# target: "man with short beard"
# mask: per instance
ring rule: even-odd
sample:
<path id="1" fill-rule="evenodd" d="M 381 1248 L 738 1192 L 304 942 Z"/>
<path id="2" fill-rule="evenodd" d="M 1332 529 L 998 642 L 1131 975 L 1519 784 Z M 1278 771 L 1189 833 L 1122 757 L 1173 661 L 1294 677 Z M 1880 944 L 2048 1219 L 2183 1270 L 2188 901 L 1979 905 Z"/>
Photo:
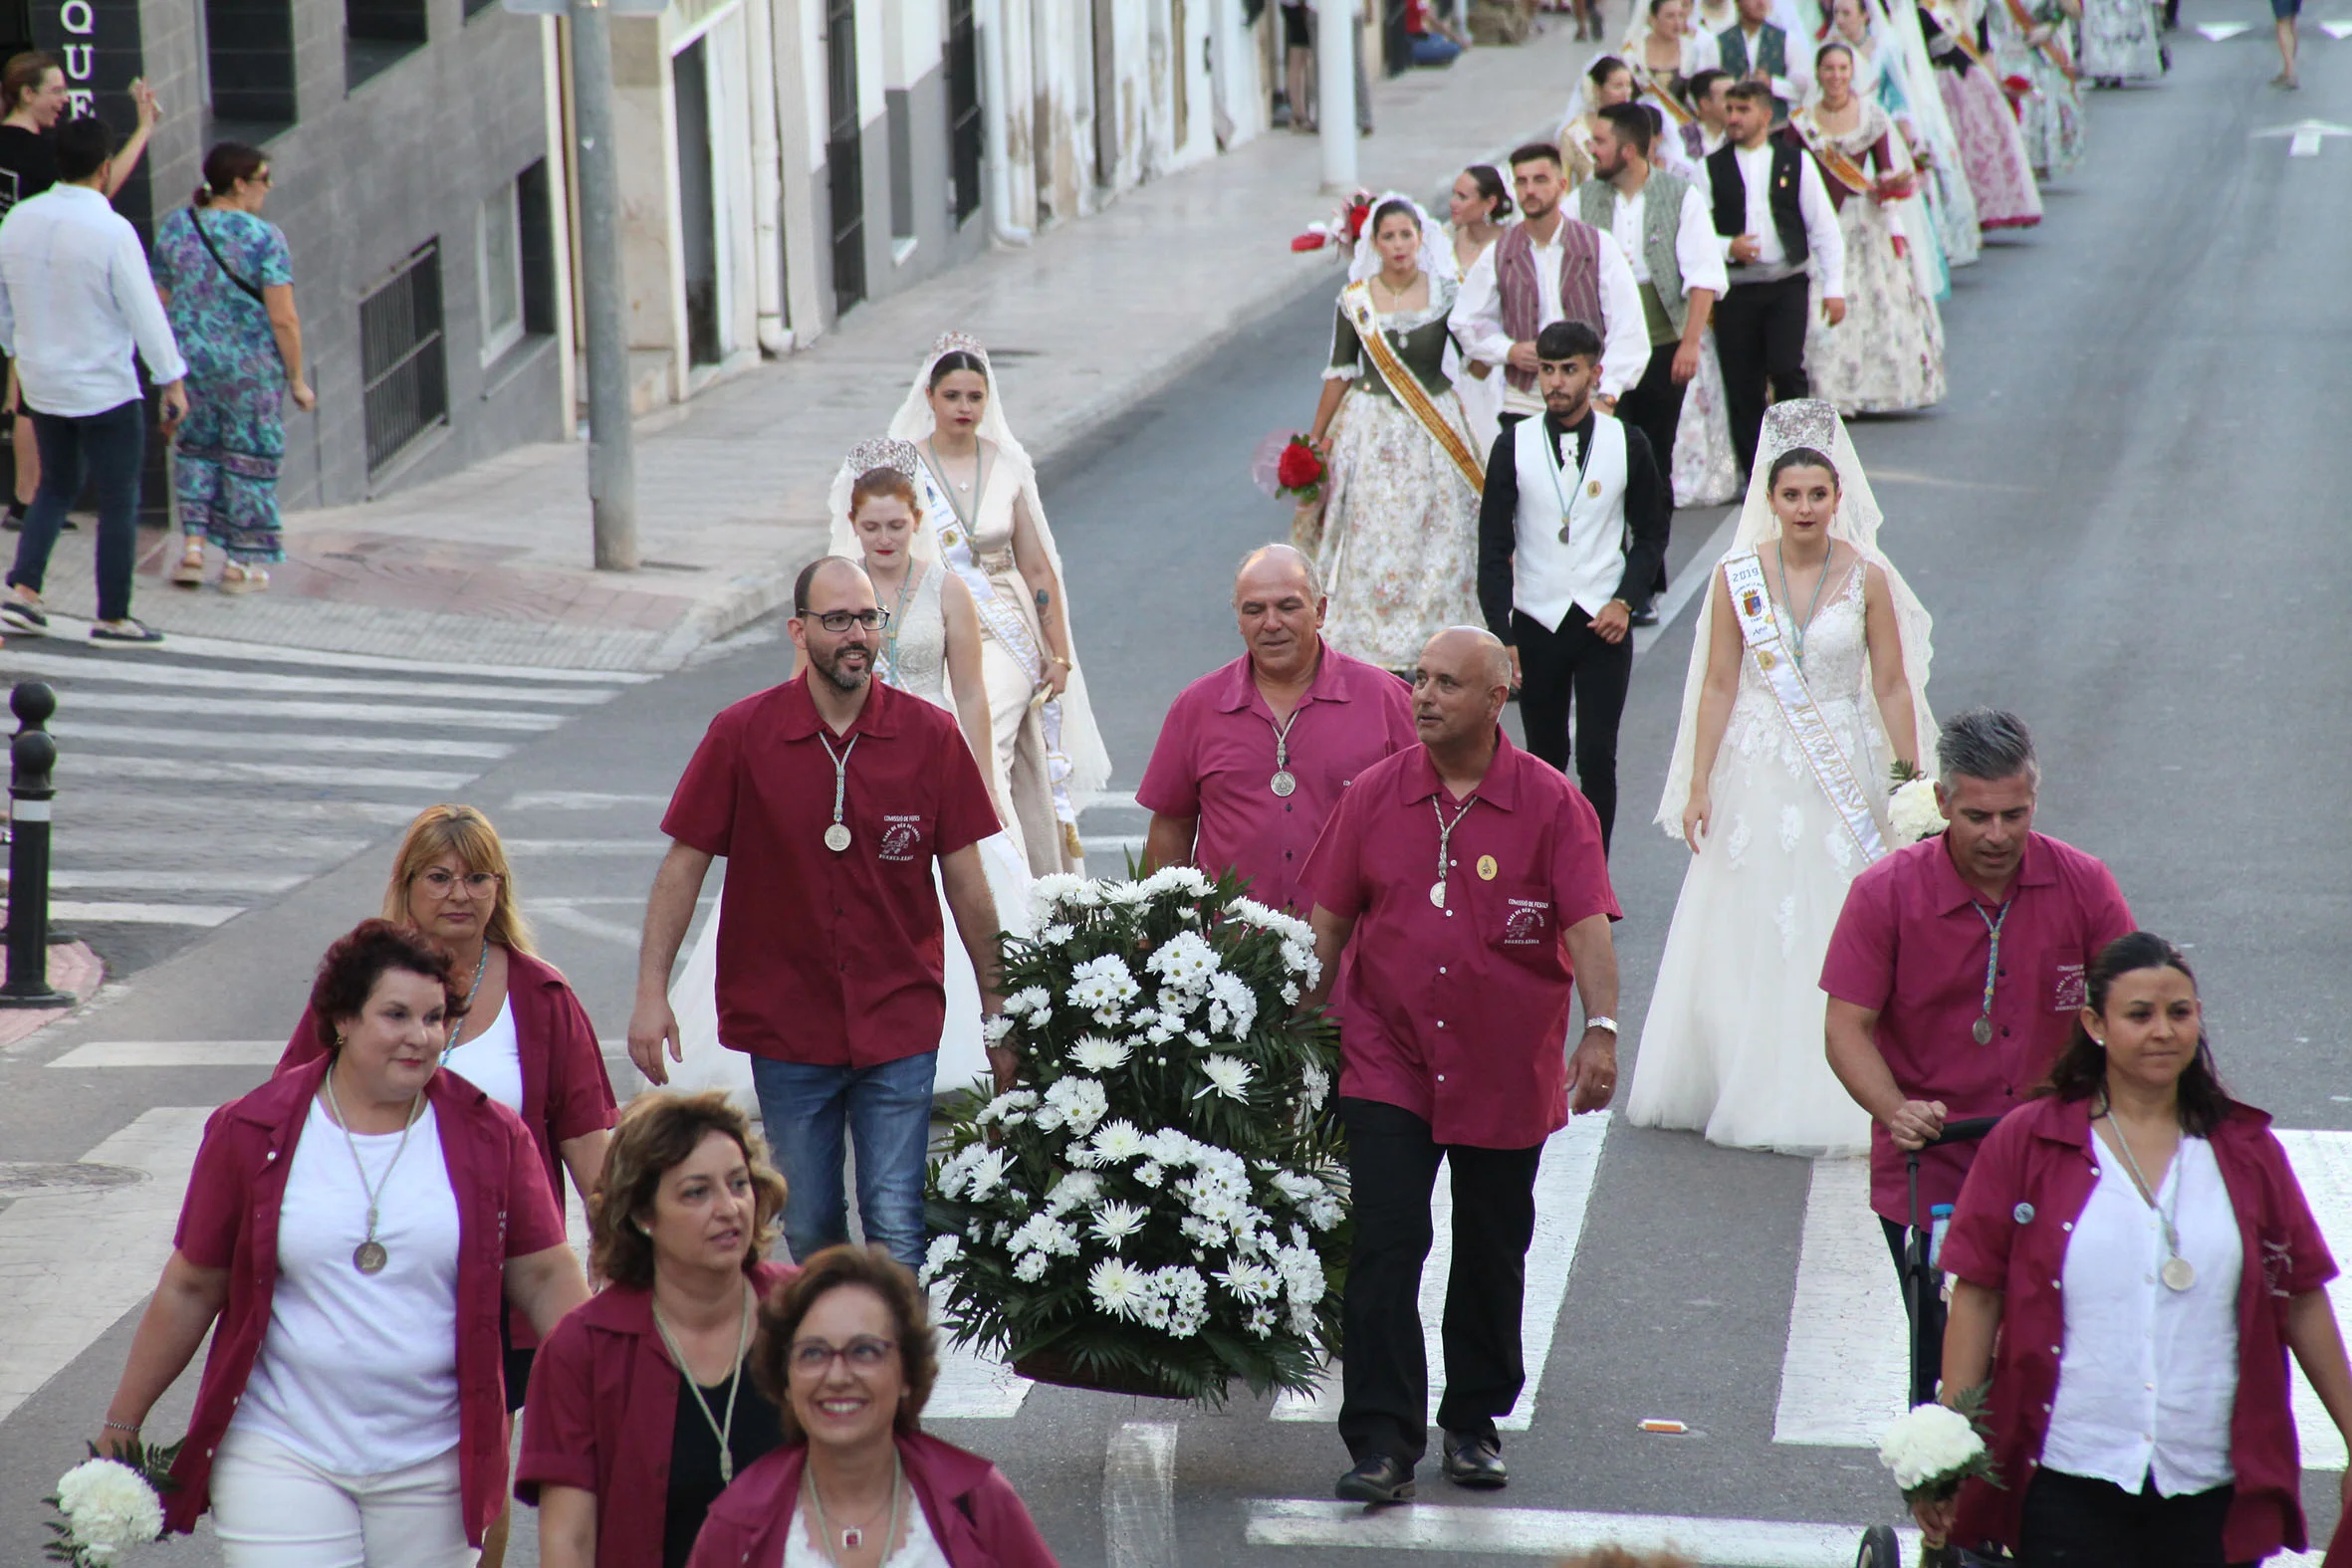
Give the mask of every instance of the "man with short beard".
<path id="1" fill-rule="evenodd" d="M 649 894 L 629 1041 L 630 1056 L 653 1083 L 667 1082 L 664 1058 L 683 1060 L 678 1025 L 667 1000 L 671 971 L 712 858 L 727 856 L 716 983 L 720 1043 L 749 1053 L 764 1125 L 790 1189 L 783 1219 L 795 1259 L 847 1239 L 843 1178 L 844 1138 L 855 1136 L 861 1222 L 867 1238 L 913 1269 L 924 1261 L 923 1188 L 937 1049 L 945 1017 L 943 926 L 933 866 L 978 979 L 984 1015 L 1001 1012 L 996 911 L 976 844 L 1000 828 L 985 784 L 951 713 L 872 679 L 875 645 L 887 622 L 856 563 L 825 556 L 799 574 L 789 631 L 809 667 L 797 678 L 738 702 L 717 715 L 680 781 L 662 826 L 672 841 Z M 1009 1085 L 1015 1058 L 1001 1045 L 989 1052 L 1000 1082 Z"/>

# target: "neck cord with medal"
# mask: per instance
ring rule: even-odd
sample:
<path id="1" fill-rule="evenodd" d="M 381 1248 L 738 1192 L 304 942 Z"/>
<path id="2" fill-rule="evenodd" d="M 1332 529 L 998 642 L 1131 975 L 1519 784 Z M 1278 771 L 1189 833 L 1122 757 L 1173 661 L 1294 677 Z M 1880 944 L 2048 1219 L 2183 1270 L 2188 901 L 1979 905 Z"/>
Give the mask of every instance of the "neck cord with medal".
<path id="1" fill-rule="evenodd" d="M 1813 593 L 1802 620 L 1796 619 L 1792 596 L 1788 588 L 1783 550 L 1775 542 L 1775 560 L 1779 569 L 1782 601 L 1790 616 L 1792 653 L 1798 669 L 1802 671 L 1806 631 L 1817 610 L 1830 562 L 1829 558 L 1824 556 Z"/>
<path id="2" fill-rule="evenodd" d="M 814 1470 L 805 1473 L 805 1487 L 817 1521 L 819 1543 L 828 1561 L 837 1563 L 839 1559 L 833 1543 L 834 1531 L 826 1515 L 821 1494 L 815 1482 Z M 898 1534 L 901 1515 L 903 1480 L 903 1461 L 893 1444 L 893 1475 L 888 1512 L 889 1520 L 881 1551 L 886 1559 Z M 839 1551 L 855 1551 L 863 1544 L 865 1530 L 873 1521 L 870 1516 L 863 1523 L 838 1529 Z"/>
<path id="3" fill-rule="evenodd" d="M 829 739 L 820 728 L 819 737 L 834 766 L 835 782 L 831 823 L 824 832 L 823 841 L 828 850 L 839 854 L 850 846 L 852 836 L 843 819 L 845 796 L 846 768 L 859 736 L 850 737 L 848 745 L 838 753 L 834 752 Z"/>
<path id="4" fill-rule="evenodd" d="M 1288 719 L 1279 725 L 1273 725 L 1277 744 L 1276 770 L 1270 781 L 1271 792 L 1279 797 L 1290 797 L 1296 788 L 1296 778 L 1288 768 L 1287 737 L 1307 704 L 1303 698 Z"/>
<path id="5" fill-rule="evenodd" d="M 1571 510 L 1570 497 L 1560 489 L 1560 478 L 1564 468 L 1558 457 L 1557 445 L 1546 425 L 1545 443 L 1550 461 L 1547 466 L 1562 517 L 1558 538 L 1562 545 L 1570 543 L 1569 517 Z M 1597 445 L 1597 423 L 1596 419 L 1592 436 L 1580 440 L 1578 489 L 1584 488 L 1593 450 Z M 1575 435 L 1575 426 L 1561 429 L 1561 436 Z M 1594 419 L 1593 412 L 1588 408 L 1586 418 Z M 1595 485 L 1591 493 L 1597 497 L 1598 491 Z"/>
<path id="6" fill-rule="evenodd" d="M 1990 1045 L 1994 1034 L 1992 1014 L 1995 1000 L 2002 930 L 2014 898 L 2000 904 L 1998 916 L 1987 914 L 1982 904 L 1971 898 L 1970 905 L 1984 922 L 1990 934 L 1989 956 L 1983 990 L 1981 1014 L 1972 1027 L 1972 1036 L 1979 1045 Z"/>
<path id="7" fill-rule="evenodd" d="M 440 1053 L 441 1063 L 446 1065 L 450 1057 L 459 1046 L 465 1017 L 469 1012 L 483 981 L 489 944 L 486 933 L 478 955 L 471 984 L 458 1017 L 451 1025 L 450 1042 Z"/>
<path id="8" fill-rule="evenodd" d="M 2161 1225 L 2167 1249 L 2167 1259 L 2160 1269 L 2160 1276 L 2166 1287 L 2176 1292 L 2187 1291 L 2196 1281 L 2196 1268 L 2181 1252 L 2177 1221 L 2183 1182 L 2177 1154 L 2174 1163 L 2173 1210 L 2168 1215 L 2159 1204 L 2157 1191 L 2151 1188 L 2130 1149 L 2127 1134 L 2113 1116 L 2111 1105 L 2102 1097 L 2098 1115 L 2107 1119 L 2115 1134 L 2115 1144 L 2137 1189 Z"/>
<path id="9" fill-rule="evenodd" d="M 405 1149 L 409 1136 L 425 1105 L 425 1096 L 421 1090 L 415 1096 L 392 1157 L 380 1180 L 371 1185 L 351 1128 L 338 1103 L 332 1065 L 324 1081 L 329 1110 L 345 1137 L 367 1202 L 366 1234 L 351 1255 L 354 1267 L 364 1275 L 379 1274 L 388 1263 L 388 1250 L 377 1238 L 380 1199 Z"/>
<path id="10" fill-rule="evenodd" d="M 1449 823 L 1438 801 L 1433 795 L 1431 803 L 1440 827 L 1440 841 L 1438 849 L 1437 879 L 1430 888 L 1429 896 L 1432 905 L 1442 910 L 1446 907 L 1451 832 L 1458 826 L 1478 800 L 1475 791 L 1463 804 Z"/>
<path id="11" fill-rule="evenodd" d="M 655 1303 L 650 1310 L 661 1341 L 679 1370 L 695 1405 L 718 1442 L 718 1464 L 722 1485 L 731 1483 L 734 1473 L 734 1459 L 731 1450 L 732 1423 L 743 1378 L 743 1361 L 752 1337 L 751 1290 L 746 1284 L 740 1299 L 740 1325 L 733 1369 L 731 1373 L 724 1422 L 715 1419 L 682 1350 Z"/>

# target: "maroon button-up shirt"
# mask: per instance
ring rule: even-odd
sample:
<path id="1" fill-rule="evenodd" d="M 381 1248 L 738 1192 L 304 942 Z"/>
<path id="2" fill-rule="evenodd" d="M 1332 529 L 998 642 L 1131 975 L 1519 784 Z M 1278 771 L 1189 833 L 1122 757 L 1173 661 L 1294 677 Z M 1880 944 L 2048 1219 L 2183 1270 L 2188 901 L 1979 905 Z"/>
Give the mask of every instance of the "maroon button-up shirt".
<path id="1" fill-rule="evenodd" d="M 1274 794 L 1278 727 L 1245 656 L 1191 683 L 1170 707 L 1135 799 L 1146 810 L 1173 817 L 1198 819 L 1192 863 L 1212 877 L 1238 870 L 1259 901 L 1303 918 L 1310 912 L 1298 881 L 1313 845 L 1352 780 L 1373 763 L 1416 744 L 1408 689 L 1390 673 L 1323 645 L 1316 674 L 1287 733 L 1287 764 L 1297 787 L 1288 798 Z"/>
<path id="2" fill-rule="evenodd" d="M 933 862 L 999 830 L 987 789 L 952 713 L 875 681 L 850 729 L 836 737 L 820 720 L 805 676 L 733 704 L 715 718 L 677 786 L 662 829 L 671 839 L 730 861 L 720 908 L 717 1003 L 721 1043 L 757 1056 L 809 1064 L 864 1068 L 937 1048 L 944 1019 L 944 927 Z M 847 753 L 843 821 L 853 836 L 845 852 L 825 848 L 837 780 L 832 754 Z"/>
<path id="3" fill-rule="evenodd" d="M 1437 1143 L 1508 1150 L 1537 1146 L 1567 1121 L 1565 1050 L 1573 977 L 1564 943 L 1566 929 L 1596 914 L 1619 919 L 1593 807 L 1561 775 L 1499 735 L 1495 760 L 1450 837 L 1446 907 L 1431 904 L 1441 834 L 1435 804 L 1451 822 L 1464 805 L 1443 788 L 1425 747 L 1415 746 L 1368 768 L 1346 793 L 1316 846 L 1303 879 L 1315 907 L 1357 922 L 1333 1003 L 1343 1040 L 1340 1094 L 1397 1105 L 1426 1120 Z"/>
<path id="4" fill-rule="evenodd" d="M 1906 1097 L 1944 1102 L 1952 1119 L 2003 1114 L 2046 1076 L 2087 997 L 2086 966 L 2104 946 L 2135 929 L 2129 910 L 2109 870 L 2095 858 L 2053 837 L 2030 833 L 2001 932 L 1989 1046 L 1976 1044 L 1971 1029 L 1981 1015 L 1995 907 L 1983 906 L 1955 868 L 1942 835 L 1895 850 L 1854 878 L 1826 954 L 1819 986 L 1829 997 L 1878 1013 L 1874 1039 Z M 1879 1216 L 1903 1225 L 1910 1221 L 1905 1159 L 1883 1126 L 1872 1127 L 1872 1208 Z M 1918 1197 L 1922 1210 L 1957 1198 L 1975 1146 L 1959 1144 L 1924 1151 Z"/>
<path id="5" fill-rule="evenodd" d="M 2012 1111 L 1983 1144 L 1967 1180 L 1940 1254 L 1945 1271 L 2004 1297 L 1988 1417 L 2002 1489 L 1977 1479 L 1963 1486 L 1954 1539 L 1973 1549 L 1988 1541 L 2016 1549 L 2024 1492 L 2039 1462 L 2068 1335 L 2108 1332 L 2101 1324 L 2069 1321 L 2060 1285 L 2068 1240 L 2097 1180 L 2087 1102 L 2042 1098 Z M 2235 1488 L 2223 1533 L 2226 1560 L 2245 1563 L 2306 1545 L 2284 1329 L 2288 1298 L 2323 1286 L 2338 1270 L 2265 1113 L 2235 1105 L 2209 1140 L 2238 1223 L 2243 1249 L 2238 1295 L 2238 1370 L 2230 1438 Z"/>

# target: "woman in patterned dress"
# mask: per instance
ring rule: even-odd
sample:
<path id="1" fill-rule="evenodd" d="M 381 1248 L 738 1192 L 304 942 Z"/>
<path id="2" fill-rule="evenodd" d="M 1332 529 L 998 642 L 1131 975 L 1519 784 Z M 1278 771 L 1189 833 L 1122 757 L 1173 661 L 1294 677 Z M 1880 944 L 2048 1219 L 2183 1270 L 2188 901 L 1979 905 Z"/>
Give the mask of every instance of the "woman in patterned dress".
<path id="1" fill-rule="evenodd" d="M 1475 586 L 1479 497 L 1469 480 L 1371 362 L 1342 304 L 1309 441 L 1324 453 L 1328 472 L 1318 567 L 1330 599 L 1323 634 L 1335 649 L 1392 670 L 1410 669 L 1430 636 L 1451 625 L 1479 623 Z M 1447 368 L 1450 312 L 1458 286 L 1446 240 L 1413 201 L 1392 194 L 1376 204 L 1349 274 L 1368 291 L 1383 336 L 1464 447 L 1483 460 L 1471 442 L 1466 415 Z"/>
<path id="2" fill-rule="evenodd" d="M 2169 64 L 2162 44 L 2158 11 L 2148 0 L 2082 0 L 2080 74 L 2107 88 L 2119 87 L 2128 82 L 2160 80 Z"/>
<path id="3" fill-rule="evenodd" d="M 2043 215 L 2039 194 L 2014 112 L 1992 73 L 1991 52 L 1983 46 L 1982 0 L 1935 0 L 1920 7 L 1922 27 L 1929 30 L 1927 44 L 1936 62 L 1937 88 L 1956 134 L 1983 230 L 2018 228 L 2037 225 Z"/>
<path id="4" fill-rule="evenodd" d="M 175 486 L 186 546 L 171 580 L 186 587 L 202 583 L 206 540 L 220 547 L 228 560 L 219 584 L 227 592 L 261 592 L 269 583 L 268 565 L 285 560 L 276 488 L 285 448 L 283 401 L 288 396 L 306 412 L 317 404 L 305 375 L 300 325 L 294 304 L 290 252 L 282 231 L 259 216 L 272 186 L 266 155 L 243 143 L 223 142 L 206 155 L 204 180 L 189 207 L 168 213 L 156 229 L 152 271 L 188 368 L 189 413 L 177 432 Z"/>
<path id="5" fill-rule="evenodd" d="M 2026 15 L 2023 26 L 2005 1 L 1992 8 L 1991 27 L 1996 65 L 2013 96 L 2028 159 L 2038 179 L 2058 178 L 2071 171 L 2081 158 L 2087 126 L 2076 84 L 2059 65 L 2073 18 L 2082 13 L 2082 0 L 2017 0 Z"/>

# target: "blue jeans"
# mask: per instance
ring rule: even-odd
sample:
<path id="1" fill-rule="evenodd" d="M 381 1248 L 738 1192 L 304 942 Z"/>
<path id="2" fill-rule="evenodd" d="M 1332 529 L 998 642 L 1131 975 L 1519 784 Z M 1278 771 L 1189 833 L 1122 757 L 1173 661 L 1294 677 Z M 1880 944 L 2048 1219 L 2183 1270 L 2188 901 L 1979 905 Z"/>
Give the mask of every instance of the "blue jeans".
<path id="1" fill-rule="evenodd" d="M 1451 65 L 1463 52 L 1460 46 L 1439 34 L 1410 35 L 1411 60 L 1414 67 L 1437 68 Z"/>
<path id="2" fill-rule="evenodd" d="M 767 1139 L 789 1188 L 784 1217 L 786 1242 L 796 1261 L 848 1239 L 844 1187 L 844 1132 L 855 1142 L 858 1209 L 865 1237 L 914 1270 L 921 1266 L 928 1245 L 922 1210 L 937 1051 L 927 1051 L 867 1068 L 795 1063 L 754 1056 L 751 1065 Z"/>
<path id="3" fill-rule="evenodd" d="M 51 415 L 29 407 L 41 463 L 41 481 L 24 523 L 8 583 L 41 591 L 49 558 L 73 504 L 88 481 L 96 483 L 99 505 L 97 547 L 98 619 L 105 621 L 126 619 L 130 613 L 141 470 L 144 457 L 145 404 L 135 399 L 91 416 Z"/>

